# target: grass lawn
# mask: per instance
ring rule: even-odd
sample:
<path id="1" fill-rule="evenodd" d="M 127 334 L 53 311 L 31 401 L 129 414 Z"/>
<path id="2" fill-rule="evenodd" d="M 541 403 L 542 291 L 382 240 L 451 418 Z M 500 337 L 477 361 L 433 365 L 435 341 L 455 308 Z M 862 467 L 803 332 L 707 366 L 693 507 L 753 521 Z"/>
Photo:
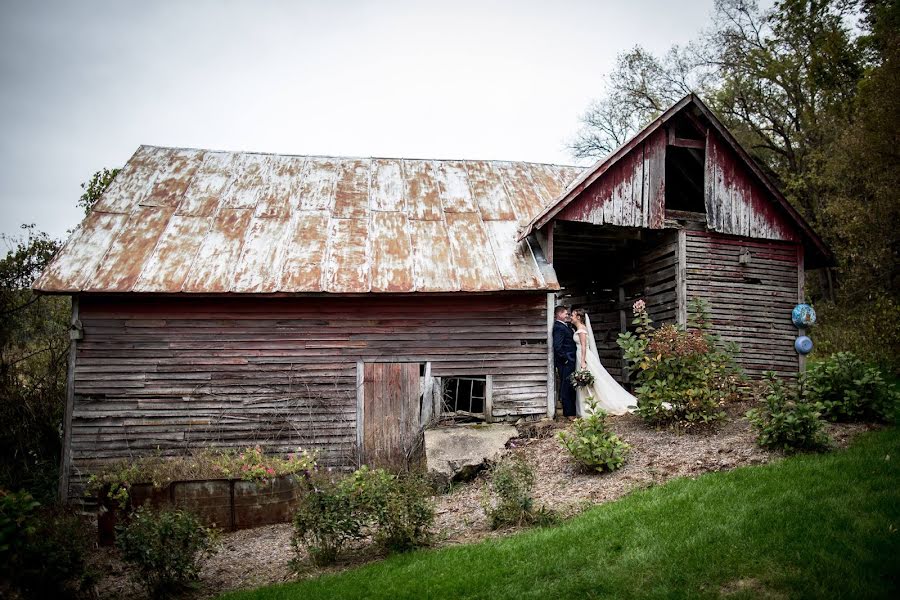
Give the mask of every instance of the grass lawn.
<path id="1" fill-rule="evenodd" d="M 865 598 L 900 597 L 900 430 L 893 428 L 861 436 L 848 451 L 792 458 L 774 464 L 706 475 L 696 480 L 680 480 L 632 494 L 622 500 L 597 507 L 560 526 L 466 546 L 416 552 L 335 575 L 300 582 L 228 594 L 226 599 L 365 598 L 669 598 L 721 597 L 738 598 Z"/>

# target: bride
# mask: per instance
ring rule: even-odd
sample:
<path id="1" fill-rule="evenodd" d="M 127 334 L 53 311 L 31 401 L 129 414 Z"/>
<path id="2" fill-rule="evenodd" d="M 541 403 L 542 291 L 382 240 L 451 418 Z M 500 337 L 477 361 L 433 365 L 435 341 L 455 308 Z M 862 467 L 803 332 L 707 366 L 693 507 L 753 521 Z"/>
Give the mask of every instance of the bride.
<path id="1" fill-rule="evenodd" d="M 594 382 L 589 386 L 576 388 L 577 392 L 577 402 L 576 409 L 579 417 L 585 417 L 588 412 L 587 397 L 592 396 L 597 403 L 598 407 L 614 415 L 619 415 L 634 411 L 637 404 L 637 399 L 619 385 L 603 366 L 599 358 L 589 318 L 583 309 L 579 308 L 572 311 L 572 322 L 575 327 L 574 338 L 577 350 L 576 361 L 579 370 L 588 369 L 594 377 Z"/>

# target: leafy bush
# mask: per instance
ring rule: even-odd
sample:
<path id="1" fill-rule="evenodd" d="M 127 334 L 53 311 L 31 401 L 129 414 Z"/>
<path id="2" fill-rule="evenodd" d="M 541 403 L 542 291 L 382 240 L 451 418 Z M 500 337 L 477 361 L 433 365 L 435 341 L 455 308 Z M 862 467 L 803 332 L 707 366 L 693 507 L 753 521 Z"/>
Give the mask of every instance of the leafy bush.
<path id="1" fill-rule="evenodd" d="M 824 430 L 824 423 L 820 416 L 818 405 L 805 398 L 802 387 L 789 388 L 772 373 L 767 373 L 762 398 L 763 406 L 749 411 L 746 416 L 758 433 L 757 443 L 764 447 L 791 452 L 803 450 L 821 450 L 828 447 L 829 439 Z"/>
<path id="2" fill-rule="evenodd" d="M 575 420 L 573 424 L 574 433 L 560 432 L 559 437 L 562 444 L 572 456 L 583 468 L 599 472 L 612 471 L 621 468 L 631 447 L 610 431 L 606 422 L 607 413 L 598 407 L 596 401 L 590 396 L 588 402 L 589 412 L 588 416 Z"/>
<path id="3" fill-rule="evenodd" d="M 70 303 L 66 298 L 34 295 L 29 286 L 59 248 L 59 242 L 38 231 L 32 226 L 22 226 L 22 236 L 0 236 L 9 250 L 0 259 L 0 346 L 0 423 L 0 487 L 8 489 L 27 489 L 40 501 L 47 503 L 54 501 L 58 484 L 58 469 L 64 411 Z"/>
<path id="4" fill-rule="evenodd" d="M 231 449 L 205 449 L 188 456 L 166 457 L 157 454 L 128 461 L 123 461 L 111 464 L 89 478 L 87 488 L 90 493 L 96 493 L 106 486 L 109 497 L 117 501 L 122 508 L 127 507 L 130 487 L 138 483 L 152 483 L 156 488 L 161 488 L 174 481 L 226 478 L 238 478 L 248 481 L 261 481 L 275 477 L 308 471 L 314 468 L 316 463 L 314 455 L 302 450 L 284 457 L 265 454 L 259 445 L 239 451 Z"/>
<path id="5" fill-rule="evenodd" d="M 886 421 L 893 418 L 898 400 L 898 395 L 885 380 L 879 368 L 867 364 L 853 353 L 847 352 L 839 352 L 825 359 L 811 363 L 804 375 L 804 384 L 809 400 L 818 403 L 823 415 L 827 420 L 844 422 L 861 421 Z"/>
<path id="6" fill-rule="evenodd" d="M 677 423 L 688 427 L 715 422 L 726 418 L 722 406 L 737 398 L 742 376 L 735 362 L 736 346 L 721 348 L 717 337 L 708 332 L 708 305 L 700 298 L 691 301 L 691 320 L 687 329 L 669 324 L 655 329 L 642 299 L 633 304 L 636 333 L 628 332 L 619 335 L 617 342 L 624 351 L 624 358 L 635 379 L 638 402 L 638 412 L 645 421 L 654 425 Z"/>
<path id="7" fill-rule="evenodd" d="M 557 521 L 558 517 L 554 512 L 544 507 L 536 509 L 532 495 L 534 480 L 534 472 L 530 465 L 521 458 L 506 458 L 492 467 L 490 475 L 489 491 L 482 500 L 482 506 L 493 530 L 506 526 L 518 526 L 530 524 L 548 525 Z"/>
<path id="8" fill-rule="evenodd" d="M 364 466 L 349 477 L 349 485 L 355 488 L 362 513 L 362 518 L 373 528 L 375 541 L 388 551 L 401 552 L 427 545 L 430 540 L 430 528 L 434 520 L 434 508 L 431 499 L 431 490 L 425 478 L 418 474 L 412 473 L 396 475 L 382 469 L 371 470 Z"/>
<path id="9" fill-rule="evenodd" d="M 361 506 L 360 490 L 348 479 L 336 481 L 317 471 L 305 473 L 305 488 L 300 497 L 299 504 L 293 519 L 294 532 L 291 543 L 296 553 L 304 548 L 315 565 L 326 565 L 334 562 L 340 551 L 348 541 L 361 537 L 361 533 L 364 522 Z"/>
<path id="10" fill-rule="evenodd" d="M 815 343 L 814 355 L 827 356 L 839 352 L 851 352 L 867 363 L 877 365 L 885 375 L 900 376 L 900 303 L 892 294 L 865 289 L 866 297 L 864 302 L 843 300 L 839 303 L 821 301 L 816 304 L 818 323 L 809 334 Z"/>
<path id="11" fill-rule="evenodd" d="M 0 573 L 2 580 L 10 582 L 18 593 L 27 598 L 56 598 L 77 597 L 86 593 L 92 582 L 93 575 L 86 566 L 85 557 L 89 547 L 90 539 L 86 526 L 75 513 L 59 508 L 44 508 L 28 493 L 24 491 L 13 493 L 0 490 Z"/>
<path id="12" fill-rule="evenodd" d="M 131 521 L 127 526 L 120 528 L 117 534 L 117 545 L 121 549 L 123 559 L 134 568 L 133 575 L 136 581 L 146 589 L 152 597 L 163 597 L 183 589 L 199 578 L 200 559 L 215 553 L 216 532 L 204 526 L 196 516 L 189 512 L 178 510 L 166 510 L 157 512 L 141 507 L 134 513 Z"/>

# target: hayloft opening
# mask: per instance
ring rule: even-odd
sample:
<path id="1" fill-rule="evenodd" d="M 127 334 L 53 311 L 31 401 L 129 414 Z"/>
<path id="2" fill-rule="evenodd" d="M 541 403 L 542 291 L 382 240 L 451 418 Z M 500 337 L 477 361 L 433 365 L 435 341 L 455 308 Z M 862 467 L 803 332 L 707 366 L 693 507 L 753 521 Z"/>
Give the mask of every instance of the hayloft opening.
<path id="1" fill-rule="evenodd" d="M 704 187 L 704 152 L 703 148 L 683 147 L 671 145 L 666 148 L 665 165 L 665 207 L 667 212 L 672 211 L 705 214 Z"/>

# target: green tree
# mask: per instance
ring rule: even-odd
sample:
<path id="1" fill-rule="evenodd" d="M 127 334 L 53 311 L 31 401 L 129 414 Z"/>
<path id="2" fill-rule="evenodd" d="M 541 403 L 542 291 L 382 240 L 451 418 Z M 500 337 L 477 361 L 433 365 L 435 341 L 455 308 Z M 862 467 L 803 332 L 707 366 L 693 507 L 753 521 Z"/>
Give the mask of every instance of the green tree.
<path id="1" fill-rule="evenodd" d="M 80 197 L 77 205 L 83 209 L 86 216 L 90 212 L 103 193 L 110 185 L 120 170 L 119 168 L 110 169 L 104 168 L 94 173 L 94 174 L 88 182 L 82 183 L 81 187 L 84 191 Z"/>
<path id="2" fill-rule="evenodd" d="M 3 317 L 0 327 L 0 423 L 0 488 L 15 489 L 28 488 L 38 499 L 49 500 L 55 495 L 55 476 L 60 446 L 60 436 L 65 394 L 66 359 L 68 346 L 67 325 L 69 312 L 67 299 L 35 296 L 28 287 L 59 248 L 59 242 L 28 225 L 23 227 L 24 235 L 14 238 L 3 236 L 10 249 L 0 261 L 0 311 Z"/>
<path id="3" fill-rule="evenodd" d="M 55 498 L 64 414 L 70 304 L 66 297 L 35 295 L 30 288 L 62 244 L 31 225 L 24 225 L 20 236 L 1 236 L 8 249 L 0 261 L 0 424 L 0 487 L 12 490 L 27 489 L 39 500 L 47 503 Z M 84 192 L 78 203 L 88 213 L 119 170 L 102 169 L 81 186 Z"/>
<path id="4" fill-rule="evenodd" d="M 684 94 L 692 91 L 703 97 L 758 163 L 776 180 L 787 197 L 834 250 L 839 267 L 808 279 L 813 300 L 826 300 L 822 319 L 835 327 L 821 329 L 818 336 L 825 350 L 854 350 L 870 358 L 878 351 L 881 363 L 900 367 L 895 323 L 899 322 L 897 271 L 898 239 L 894 225 L 898 220 L 898 122 L 898 4 L 897 0 L 780 0 L 769 10 L 761 11 L 754 0 L 717 0 L 711 22 L 701 37 L 684 47 L 674 47 L 661 59 L 639 48 L 620 56 L 616 68 L 607 78 L 607 92 L 586 111 L 582 130 L 569 146 L 576 158 L 604 156 Z M 862 16 L 856 29 L 850 23 Z"/>

